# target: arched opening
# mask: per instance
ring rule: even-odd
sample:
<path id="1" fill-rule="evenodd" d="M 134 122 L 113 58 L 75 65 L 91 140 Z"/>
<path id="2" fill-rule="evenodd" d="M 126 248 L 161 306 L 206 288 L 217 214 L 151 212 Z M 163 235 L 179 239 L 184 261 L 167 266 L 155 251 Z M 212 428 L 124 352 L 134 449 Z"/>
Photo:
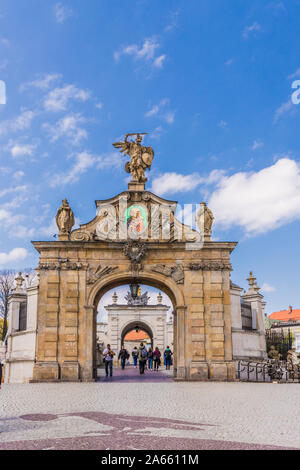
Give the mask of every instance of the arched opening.
<path id="1" fill-rule="evenodd" d="M 94 377 L 99 376 L 99 368 L 103 367 L 103 351 L 109 343 L 115 354 L 115 366 L 117 366 L 117 356 L 123 344 L 130 355 L 129 363 L 133 365 L 132 352 L 134 347 L 139 347 L 141 342 L 148 348 L 158 347 L 162 355 L 162 366 L 164 363 L 163 354 L 167 346 L 175 353 L 174 314 L 174 304 L 171 298 L 166 293 L 167 288 L 159 289 L 151 283 L 141 283 L 136 281 L 129 284 L 119 282 L 118 285 L 107 286 L 96 294 L 94 302 L 95 336 Z"/>
<path id="2" fill-rule="evenodd" d="M 121 334 L 121 343 L 129 353 L 130 357 L 132 357 L 132 352 L 134 348 L 138 348 L 142 342 L 148 350 L 149 347 L 153 348 L 153 333 L 150 327 L 141 321 L 134 321 L 125 326 Z"/>

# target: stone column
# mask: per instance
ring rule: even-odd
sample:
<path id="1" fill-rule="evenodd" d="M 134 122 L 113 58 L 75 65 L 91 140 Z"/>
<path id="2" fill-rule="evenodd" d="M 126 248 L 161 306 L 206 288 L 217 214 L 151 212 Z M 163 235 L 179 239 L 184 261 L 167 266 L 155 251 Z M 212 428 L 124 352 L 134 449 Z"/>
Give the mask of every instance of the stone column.
<path id="1" fill-rule="evenodd" d="M 94 337 L 93 333 L 94 327 L 94 306 L 85 305 L 85 327 L 81 333 L 86 341 L 85 346 L 85 356 L 82 367 L 81 374 L 81 379 L 84 381 L 93 381 L 94 377 L 94 373 L 93 369 L 94 365 Z"/>
<path id="2" fill-rule="evenodd" d="M 175 379 L 177 376 L 177 315 L 175 310 L 173 313 L 173 375 Z"/>
<path id="3" fill-rule="evenodd" d="M 177 363 L 177 379 L 187 379 L 186 356 L 186 342 L 187 338 L 186 337 L 187 333 L 186 310 L 187 310 L 186 306 L 177 306 L 176 309 L 177 322 L 176 327 L 177 345 L 176 349 Z"/>
<path id="4" fill-rule="evenodd" d="M 56 381 L 60 379 L 60 370 L 58 360 L 58 336 L 60 309 L 60 271 L 58 266 L 53 266 L 53 269 L 40 269 L 40 286 L 38 300 L 37 331 L 38 329 L 36 356 L 36 363 L 34 367 L 33 381 Z"/>

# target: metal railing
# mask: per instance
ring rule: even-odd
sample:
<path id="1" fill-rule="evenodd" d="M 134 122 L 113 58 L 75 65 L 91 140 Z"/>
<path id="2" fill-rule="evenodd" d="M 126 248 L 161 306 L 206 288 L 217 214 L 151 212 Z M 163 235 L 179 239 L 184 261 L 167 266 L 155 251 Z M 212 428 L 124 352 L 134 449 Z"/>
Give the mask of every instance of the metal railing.
<path id="1" fill-rule="evenodd" d="M 300 383 L 300 364 L 295 364 L 291 361 L 270 360 L 266 361 L 249 361 L 241 360 L 237 362 L 236 371 L 237 380 L 248 382 L 269 382 L 292 383 Z"/>

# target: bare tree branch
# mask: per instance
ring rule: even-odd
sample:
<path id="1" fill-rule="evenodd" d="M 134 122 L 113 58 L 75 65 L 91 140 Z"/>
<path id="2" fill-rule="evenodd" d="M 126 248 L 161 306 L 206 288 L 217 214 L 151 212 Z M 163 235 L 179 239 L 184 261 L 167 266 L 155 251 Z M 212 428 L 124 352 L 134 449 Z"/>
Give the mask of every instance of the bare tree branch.
<path id="1" fill-rule="evenodd" d="M 5 338 L 7 332 L 8 310 L 8 300 L 14 286 L 15 271 L 9 270 L 0 271 L 0 339 L 2 342 Z"/>

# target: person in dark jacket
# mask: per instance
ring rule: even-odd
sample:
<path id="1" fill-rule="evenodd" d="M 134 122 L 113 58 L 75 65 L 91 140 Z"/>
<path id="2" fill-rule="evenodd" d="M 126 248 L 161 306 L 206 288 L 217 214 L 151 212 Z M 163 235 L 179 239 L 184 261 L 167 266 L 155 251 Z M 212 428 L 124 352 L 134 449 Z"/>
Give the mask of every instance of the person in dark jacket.
<path id="1" fill-rule="evenodd" d="M 140 373 L 141 375 L 144 374 L 145 367 L 147 359 L 147 350 L 144 345 L 145 344 L 141 343 L 138 351 L 139 367 Z"/>
<path id="2" fill-rule="evenodd" d="M 134 363 L 135 368 L 137 368 L 138 354 L 138 350 L 136 346 L 135 346 L 132 352 L 132 356 Z"/>
<path id="3" fill-rule="evenodd" d="M 121 360 L 121 363 L 122 371 L 123 369 L 124 371 L 126 362 L 129 357 L 128 351 L 126 350 L 124 345 L 122 345 L 121 349 L 118 356 L 118 359 Z"/>
<path id="4" fill-rule="evenodd" d="M 154 353 L 153 352 L 154 366 L 154 370 L 158 371 L 161 362 L 160 357 L 161 359 L 161 353 L 158 347 L 156 347 Z"/>
<path id="5" fill-rule="evenodd" d="M 148 359 L 148 370 L 153 370 L 153 352 L 151 346 L 148 350 L 147 361 Z"/>
<path id="6" fill-rule="evenodd" d="M 173 354 L 170 348 L 169 347 L 168 345 L 164 353 L 165 360 L 166 370 L 169 370 L 171 365 L 172 355 Z"/>

